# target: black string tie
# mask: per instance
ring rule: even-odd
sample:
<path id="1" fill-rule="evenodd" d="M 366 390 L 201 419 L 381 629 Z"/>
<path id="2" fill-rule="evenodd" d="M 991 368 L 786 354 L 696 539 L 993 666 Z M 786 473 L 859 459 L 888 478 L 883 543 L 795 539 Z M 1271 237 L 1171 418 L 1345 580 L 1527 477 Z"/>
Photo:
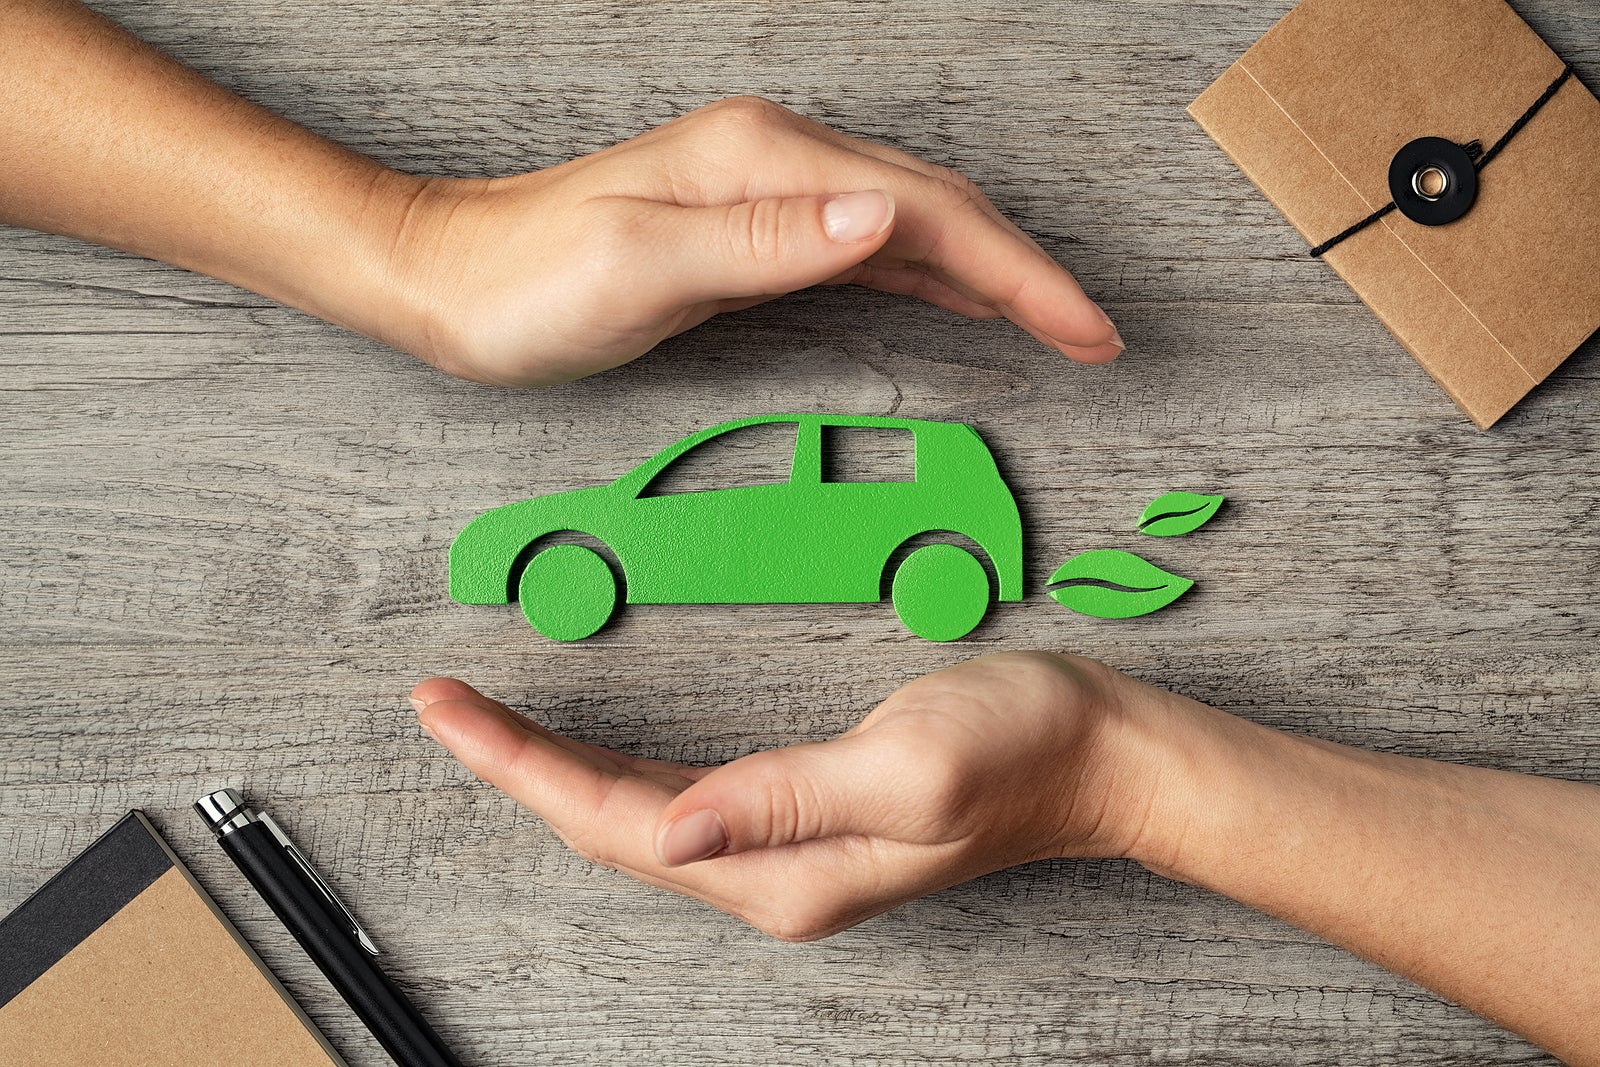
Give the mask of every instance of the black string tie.
<path id="1" fill-rule="evenodd" d="M 1458 146 L 1470 160 L 1474 174 L 1483 170 L 1526 125 L 1556 93 L 1574 71 L 1568 63 L 1537 99 L 1487 151 L 1483 151 L 1480 142 L 1476 140 Z M 1317 259 L 1338 244 L 1397 209 L 1397 202 L 1392 199 L 1382 207 L 1330 239 L 1310 249 L 1309 255 Z"/>

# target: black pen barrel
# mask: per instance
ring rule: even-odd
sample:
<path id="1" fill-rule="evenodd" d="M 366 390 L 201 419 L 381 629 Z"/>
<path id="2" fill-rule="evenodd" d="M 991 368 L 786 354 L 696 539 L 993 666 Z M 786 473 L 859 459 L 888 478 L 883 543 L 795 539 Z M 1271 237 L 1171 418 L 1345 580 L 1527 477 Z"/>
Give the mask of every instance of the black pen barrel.
<path id="1" fill-rule="evenodd" d="M 356 941 L 345 920 L 280 847 L 265 824 L 252 823 L 223 834 L 218 841 L 306 952 L 400 1067 L 461 1067 L 459 1062 L 398 987 L 380 969 Z"/>

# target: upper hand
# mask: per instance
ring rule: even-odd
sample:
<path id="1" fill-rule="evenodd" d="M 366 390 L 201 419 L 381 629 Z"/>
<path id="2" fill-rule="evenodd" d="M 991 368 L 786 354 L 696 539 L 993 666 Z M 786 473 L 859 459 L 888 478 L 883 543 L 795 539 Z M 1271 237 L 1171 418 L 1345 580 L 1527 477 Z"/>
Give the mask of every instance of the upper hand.
<path id="1" fill-rule="evenodd" d="M 609 149 L 537 172 L 493 180 L 413 179 L 383 186 L 405 200 L 391 247 L 409 315 L 391 315 L 384 338 L 461 377 L 507 385 L 537 385 L 565 381 L 619 365 L 719 312 L 740 309 L 810 285 L 851 283 L 911 295 L 973 318 L 1007 317 L 1041 341 L 1082 362 L 1105 362 L 1123 349 L 1111 320 L 1085 296 L 1073 277 L 1008 220 L 963 176 L 885 146 L 845 136 L 762 99 L 737 98 L 714 103 Z"/>
<path id="2" fill-rule="evenodd" d="M 859 724 L 835 740 L 757 753 L 712 769 L 632 757 L 554 734 L 454 679 L 427 679 L 412 692 L 423 726 L 475 773 L 538 813 L 576 852 L 651 884 L 698 897 L 778 937 L 800 941 L 829 935 L 906 901 L 990 871 L 1046 856 L 1129 855 L 1142 822 L 1136 775 L 1122 751 L 1123 694 L 1139 684 L 1092 661 L 1045 654 L 1012 653 L 979 658 L 913 681 L 889 696 Z"/>

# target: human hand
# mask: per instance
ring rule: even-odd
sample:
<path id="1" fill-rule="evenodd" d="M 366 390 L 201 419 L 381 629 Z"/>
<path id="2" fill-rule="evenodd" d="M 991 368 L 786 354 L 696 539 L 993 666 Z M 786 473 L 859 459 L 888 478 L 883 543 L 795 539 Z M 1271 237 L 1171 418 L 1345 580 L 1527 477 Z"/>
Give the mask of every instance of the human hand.
<path id="1" fill-rule="evenodd" d="M 1094 661 L 1041 653 L 1010 653 L 983 657 L 919 678 L 893 693 L 856 726 L 835 740 L 760 752 L 712 769 L 632 757 L 557 735 L 453 679 L 429 678 L 411 693 L 423 726 L 474 772 L 538 814 L 579 854 L 650 884 L 698 897 L 784 940 L 809 940 L 830 935 L 914 898 L 994 870 L 1048 856 L 1128 856 L 1143 825 L 1148 792 L 1138 760 L 1129 758 L 1126 702 L 1155 691 Z"/>
<path id="2" fill-rule="evenodd" d="M 969 316 L 1010 318 L 1042 341 L 1083 362 L 1111 360 L 1123 347 L 1113 325 L 1070 276 L 958 174 L 881 145 L 850 138 L 761 99 L 736 98 L 709 105 L 627 142 L 542 171 L 498 179 L 421 178 L 393 170 L 248 103 L 148 47 L 80 4 L 61 0 L 10 5 L 0 43 L 0 142 L 8 149 L 0 189 L 0 222 L 79 237 L 209 274 L 386 341 L 465 378 L 510 385 L 549 384 L 616 366 L 709 317 L 811 285 L 853 283 L 916 296 Z"/>
<path id="3" fill-rule="evenodd" d="M 1038 653 L 1010 653 L 979 658 L 909 682 L 838 739 L 757 753 L 712 769 L 639 759 L 554 734 L 455 680 L 430 678 L 412 692 L 423 725 L 473 771 L 538 813 L 575 851 L 645 882 L 698 897 L 786 941 L 822 938 L 916 897 L 996 869 L 1047 856 L 1127 857 L 1162 875 L 1204 886 L 1327 938 L 1511 1027 L 1573 1063 L 1600 1064 L 1592 1020 L 1600 1006 L 1600 972 L 1594 953 L 1575 952 L 1600 929 L 1600 787 L 1367 751 L 1275 730 L 1141 683 L 1091 660 Z"/>
<path id="4" fill-rule="evenodd" d="M 846 136 L 762 99 L 736 97 L 709 105 L 607 150 L 529 174 L 490 180 L 408 179 L 378 184 L 384 196 L 404 200 L 404 210 L 373 211 L 372 218 L 400 220 L 390 242 L 404 299 L 338 316 L 461 377 L 504 385 L 542 385 L 569 380 L 625 363 L 715 314 L 747 307 L 814 284 L 854 284 L 914 296 L 972 318 L 1007 317 L 1041 341 L 1080 362 L 1108 362 L 1124 348 L 1114 325 L 1062 267 L 996 210 L 970 180 L 886 146 Z"/>

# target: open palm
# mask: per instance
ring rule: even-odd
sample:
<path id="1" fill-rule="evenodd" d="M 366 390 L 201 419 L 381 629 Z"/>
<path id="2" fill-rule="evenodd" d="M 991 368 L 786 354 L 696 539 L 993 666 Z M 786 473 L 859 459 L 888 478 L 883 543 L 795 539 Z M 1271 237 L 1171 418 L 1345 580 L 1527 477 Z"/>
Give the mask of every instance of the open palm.
<path id="1" fill-rule="evenodd" d="M 720 767 L 702 768 L 630 756 L 554 733 L 453 679 L 428 679 L 412 692 L 424 726 L 470 769 L 536 812 L 578 853 L 647 883 L 697 897 L 783 940 L 807 940 L 829 935 L 918 896 L 996 869 L 1049 855 L 1122 855 L 1127 843 L 1117 820 L 1107 818 L 1114 686 L 1132 681 L 1089 661 L 1044 654 L 1008 654 L 977 659 L 918 679 L 898 690 L 840 738 L 753 754 Z"/>

